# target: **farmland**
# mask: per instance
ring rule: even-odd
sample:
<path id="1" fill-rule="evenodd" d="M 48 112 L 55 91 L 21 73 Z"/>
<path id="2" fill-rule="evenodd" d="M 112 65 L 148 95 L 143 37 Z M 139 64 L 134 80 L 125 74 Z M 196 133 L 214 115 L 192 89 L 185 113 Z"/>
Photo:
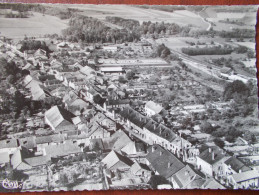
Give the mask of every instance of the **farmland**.
<path id="1" fill-rule="evenodd" d="M 28 36 L 40 37 L 45 35 L 46 34 L 53 34 L 55 33 L 60 34 L 62 29 L 65 29 L 67 26 L 68 20 L 62 20 L 54 16 L 44 15 L 43 15 L 39 13 L 33 12 L 33 16 L 29 18 L 0 18 L 0 28 L 1 36 L 5 36 L 9 38 L 16 39 L 20 39 L 24 38 L 25 35 Z"/>
<path id="2" fill-rule="evenodd" d="M 83 15 L 93 17 L 104 21 L 106 16 L 113 16 L 122 17 L 126 19 L 132 19 L 137 20 L 141 23 L 144 21 L 160 22 L 164 21 L 168 23 L 175 23 L 182 26 L 191 25 L 200 29 L 203 30 L 207 29 L 209 25 L 208 23 L 203 21 L 201 17 L 196 14 L 186 10 L 178 10 L 172 13 L 157 10 L 149 9 L 144 9 L 136 7 L 131 7 L 123 5 L 104 5 L 100 6 L 96 5 L 84 5 L 83 7 L 78 5 L 63 5 L 64 7 L 75 8 L 81 10 L 80 14 Z M 57 5 L 52 5 L 55 6 Z"/>

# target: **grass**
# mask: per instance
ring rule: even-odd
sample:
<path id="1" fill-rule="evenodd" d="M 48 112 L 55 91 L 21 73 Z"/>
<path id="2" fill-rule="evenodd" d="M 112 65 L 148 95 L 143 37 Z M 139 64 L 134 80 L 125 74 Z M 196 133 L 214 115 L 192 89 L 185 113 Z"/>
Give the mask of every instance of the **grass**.
<path id="1" fill-rule="evenodd" d="M 58 18 L 53 16 L 45 15 L 45 16 L 39 13 L 34 12 L 32 17 L 28 18 L 0 18 L 0 30 L 1 36 L 5 36 L 9 38 L 16 39 L 23 39 L 25 35 L 28 36 L 42 37 L 46 34 L 55 34 L 53 33 L 61 34 L 61 31 L 67 27 L 68 20 L 62 20 Z"/>

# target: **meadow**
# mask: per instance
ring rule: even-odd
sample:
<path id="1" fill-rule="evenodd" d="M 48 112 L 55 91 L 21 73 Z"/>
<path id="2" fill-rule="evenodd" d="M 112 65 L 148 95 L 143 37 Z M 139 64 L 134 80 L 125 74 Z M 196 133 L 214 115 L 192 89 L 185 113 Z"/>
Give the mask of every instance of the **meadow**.
<path id="1" fill-rule="evenodd" d="M 68 24 L 68 20 L 62 20 L 54 16 L 40 14 L 40 13 L 33 12 L 31 17 L 27 18 L 5 18 L 1 17 L 0 20 L 0 35 L 3 36 L 14 39 L 22 39 L 26 36 L 42 37 L 46 34 L 61 34 L 61 31 L 66 28 Z"/>

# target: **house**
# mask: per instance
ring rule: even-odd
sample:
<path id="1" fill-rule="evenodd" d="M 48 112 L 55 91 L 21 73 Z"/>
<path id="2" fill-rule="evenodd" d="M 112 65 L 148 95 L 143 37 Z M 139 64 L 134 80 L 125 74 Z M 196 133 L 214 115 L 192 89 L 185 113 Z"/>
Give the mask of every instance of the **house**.
<path id="1" fill-rule="evenodd" d="M 37 168 L 42 166 L 46 166 L 47 163 L 49 163 L 47 162 L 51 160 L 50 156 L 37 156 L 33 157 L 27 158 L 24 159 L 24 163 L 28 164 L 28 165 L 32 167 L 30 168 Z"/>
<path id="2" fill-rule="evenodd" d="M 102 126 L 97 122 L 91 122 L 90 124 L 89 122 L 87 133 L 86 131 L 87 137 L 89 137 L 91 139 L 101 138 L 103 138 L 101 139 L 110 137 L 110 132 L 108 131 Z"/>
<path id="3" fill-rule="evenodd" d="M 245 145 L 249 145 L 249 143 L 244 139 L 240 137 L 237 137 L 235 141 L 235 145 L 241 146 Z"/>
<path id="4" fill-rule="evenodd" d="M 84 109 L 85 111 L 89 105 L 89 103 L 85 101 L 80 98 L 76 98 L 70 101 L 66 102 L 66 108 L 71 111 L 74 115 L 78 116 L 82 114 L 80 113 L 83 113 Z"/>
<path id="5" fill-rule="evenodd" d="M 99 123 L 103 128 L 107 129 L 107 131 L 116 131 L 116 122 L 109 118 L 104 114 L 100 112 L 98 112 L 90 119 L 90 123 L 95 122 Z"/>
<path id="6" fill-rule="evenodd" d="M 41 84 L 43 83 L 30 75 L 27 75 L 23 80 L 23 86 L 24 84 L 25 88 L 30 89 L 30 90 L 35 89 L 39 87 L 39 85 L 43 85 Z"/>
<path id="7" fill-rule="evenodd" d="M 11 160 L 10 160 L 12 168 L 18 170 L 27 170 L 33 168 L 30 165 L 25 162 L 24 161 L 24 151 L 22 150 L 18 150 L 11 156 Z"/>
<path id="8" fill-rule="evenodd" d="M 72 47 L 73 49 L 74 46 L 73 45 L 66 42 L 62 42 L 58 44 L 57 43 L 57 47 L 58 51 L 70 51 Z"/>
<path id="9" fill-rule="evenodd" d="M 76 129 L 76 127 L 72 119 L 76 117 L 75 115 L 61 107 L 57 106 L 53 106 L 53 107 L 46 111 L 45 114 L 45 122 L 50 126 L 52 130 L 57 131 L 72 131 Z"/>
<path id="10" fill-rule="evenodd" d="M 152 116 L 156 114 L 159 114 L 163 109 L 163 107 L 159 105 L 152 101 L 148 101 L 145 105 L 145 112 L 147 115 L 148 116 Z"/>
<path id="11" fill-rule="evenodd" d="M 151 176 L 152 171 L 150 169 L 146 164 L 135 162 L 132 166 L 131 165 L 130 172 L 134 175 L 139 177 L 150 178 Z"/>
<path id="12" fill-rule="evenodd" d="M 100 70 L 100 72 L 106 75 L 115 75 L 113 74 L 120 75 L 125 74 L 125 69 L 124 71 L 122 67 L 101 67 Z"/>
<path id="13" fill-rule="evenodd" d="M 130 132 L 138 137 L 143 141 L 150 145 L 157 144 L 158 144 L 174 153 L 180 153 L 177 155 L 182 155 L 184 148 L 185 150 L 191 146 L 191 143 L 186 140 L 182 138 L 178 138 L 178 135 L 177 135 L 169 128 L 162 124 L 155 121 L 154 120 L 144 116 L 130 107 L 126 107 L 120 112 L 119 112 L 122 121 L 126 123 L 128 128 Z"/>
<path id="14" fill-rule="evenodd" d="M 29 136 L 31 137 L 19 138 L 18 140 L 19 146 L 27 149 L 28 150 L 32 151 L 36 150 L 36 140 L 35 136 Z"/>
<path id="15" fill-rule="evenodd" d="M 113 171 L 118 169 L 119 170 L 125 170 L 130 169 L 133 164 L 132 160 L 131 160 L 125 156 L 122 155 L 114 151 L 111 151 L 102 161 L 102 162 L 106 167 L 108 169 Z"/>
<path id="16" fill-rule="evenodd" d="M 214 179 L 212 178 L 208 178 L 201 187 L 201 189 L 227 189 L 219 183 Z"/>
<path id="17" fill-rule="evenodd" d="M 81 73 L 86 76 L 87 76 L 88 79 L 97 75 L 96 71 L 92 68 L 88 66 L 86 66 L 82 68 L 78 71 Z"/>
<path id="18" fill-rule="evenodd" d="M 58 87 L 50 91 L 50 93 L 53 97 L 54 96 L 61 98 L 65 96 L 64 95 L 67 93 L 65 92 L 69 89 L 65 86 L 61 86 L 59 87 Z"/>
<path id="19" fill-rule="evenodd" d="M 107 139 L 103 139 L 103 142 L 105 150 L 112 150 L 118 152 L 116 153 L 121 153 L 121 149 L 123 148 L 130 143 L 133 142 L 124 131 L 120 130 L 118 130 L 108 138 Z"/>
<path id="20" fill-rule="evenodd" d="M 43 154 L 44 156 L 49 155 L 47 156 L 58 158 L 58 157 L 62 157 L 64 156 L 77 154 L 82 152 L 81 148 L 75 143 L 71 142 L 73 141 L 69 141 L 63 144 L 55 145 L 50 145 L 44 148 Z"/>
<path id="21" fill-rule="evenodd" d="M 0 140 L 0 153 L 8 152 L 6 153 L 10 154 L 13 154 L 18 148 L 18 144 L 17 139 L 13 139 L 15 138 L 12 139 Z"/>
<path id="22" fill-rule="evenodd" d="M 153 145 L 148 148 L 148 153 L 146 157 L 147 163 L 147 165 L 149 165 L 155 173 L 156 175 L 160 175 L 164 177 L 171 182 L 175 181 L 174 180 L 173 175 L 185 167 L 185 164 L 179 160 L 176 156 L 167 150 L 158 145 Z"/>
<path id="23" fill-rule="evenodd" d="M 210 147 L 209 147 L 202 152 L 201 152 L 199 156 L 196 157 L 197 161 L 196 161 L 198 169 L 207 175 L 212 176 L 222 175 L 223 173 L 223 163 L 231 157 L 222 149 L 217 146 L 212 146 Z"/>
<path id="24" fill-rule="evenodd" d="M 35 141 L 37 146 L 37 152 L 42 152 L 46 146 L 51 145 L 55 145 L 59 144 L 64 143 L 65 139 L 66 139 L 66 135 L 62 134 L 55 134 L 51 135 L 41 136 L 36 137 Z"/>
<path id="25" fill-rule="evenodd" d="M 51 97 L 51 93 L 49 92 L 47 88 L 42 85 L 38 84 L 40 85 L 35 85 L 31 87 L 32 100 L 38 101 L 41 100 L 45 100 L 43 99 L 47 98 Z"/>
<path id="26" fill-rule="evenodd" d="M 106 51 L 114 53 L 115 52 L 119 49 L 118 48 L 117 46 L 103 46 L 103 48 L 102 49 Z"/>
<path id="27" fill-rule="evenodd" d="M 203 178 L 191 169 L 189 165 L 186 165 L 185 167 L 180 170 L 172 176 L 172 180 L 173 188 L 176 189 L 192 189 L 189 187 L 194 185 L 191 183 L 196 183 L 198 179 L 199 180 Z M 201 185 L 197 186 L 200 187 L 201 187 Z M 203 181 L 205 182 L 204 178 Z"/>
<path id="28" fill-rule="evenodd" d="M 45 60 L 49 59 L 47 57 L 47 52 L 46 51 L 42 49 L 38 49 L 34 54 L 35 55 L 33 55 L 36 60 L 39 59 L 47 59 Z"/>
<path id="29" fill-rule="evenodd" d="M 240 160 L 233 156 L 227 160 L 223 163 L 223 175 L 230 175 L 239 173 L 248 171 L 252 170 L 251 168 L 247 166 Z"/>
<path id="30" fill-rule="evenodd" d="M 234 189 L 242 189 L 257 188 L 259 187 L 259 171 L 257 170 L 252 170 L 244 172 L 243 172 L 231 175 L 228 176 L 228 183 L 232 185 Z"/>
<path id="31" fill-rule="evenodd" d="M 133 142 L 129 142 L 129 143 L 122 148 L 121 147 L 121 152 L 122 154 L 127 156 L 130 157 L 144 156 L 146 153 L 146 148 L 144 144 L 140 142 L 140 143 Z"/>
<path id="32" fill-rule="evenodd" d="M 131 101 L 128 99 L 120 99 L 110 100 L 108 98 L 104 104 L 104 109 L 107 110 L 113 108 L 111 109 L 118 108 L 123 108 L 127 106 L 129 106 Z"/>
<path id="33" fill-rule="evenodd" d="M 7 152 L 1 152 L 0 155 L 0 167 L 4 166 L 5 164 L 10 162 L 9 153 Z"/>

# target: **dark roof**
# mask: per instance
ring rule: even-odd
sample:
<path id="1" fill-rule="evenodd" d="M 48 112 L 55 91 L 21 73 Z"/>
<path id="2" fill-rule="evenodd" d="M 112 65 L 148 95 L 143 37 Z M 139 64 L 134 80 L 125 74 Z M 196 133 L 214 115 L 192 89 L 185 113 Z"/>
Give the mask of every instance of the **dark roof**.
<path id="1" fill-rule="evenodd" d="M 130 102 L 130 100 L 128 99 L 119 99 L 115 100 L 109 100 L 107 101 L 107 105 L 123 105 L 127 104 L 127 106 Z"/>
<path id="2" fill-rule="evenodd" d="M 203 151 L 199 156 L 199 158 L 200 158 L 210 164 L 211 164 L 211 165 L 228 156 L 222 149 L 217 146 L 213 146 Z M 214 159 L 212 158 L 213 156 L 214 154 Z"/>
<path id="3" fill-rule="evenodd" d="M 36 148 L 36 141 L 35 136 L 30 137 L 20 138 L 18 140 L 20 146 L 21 146 L 27 149 L 31 149 Z"/>
<path id="4" fill-rule="evenodd" d="M 54 142 L 59 143 L 65 140 L 65 139 L 64 135 L 60 134 L 53 134 L 55 135 L 51 135 L 36 137 L 36 144 L 41 144 Z"/>
<path id="5" fill-rule="evenodd" d="M 128 106 L 124 108 L 119 114 L 124 118 L 126 118 L 137 126 L 141 128 L 142 128 L 147 124 L 148 120 L 148 118 L 144 116 L 130 107 Z"/>
<path id="6" fill-rule="evenodd" d="M 73 144 L 72 142 L 68 142 L 64 144 L 54 145 L 50 145 L 46 147 L 45 146 L 46 154 L 51 156 L 52 157 L 56 157 L 65 156 L 71 154 L 80 153 L 81 151 L 79 147 L 78 148 L 77 144 Z"/>
<path id="7" fill-rule="evenodd" d="M 141 114 L 130 107 L 128 106 L 124 108 L 120 113 L 121 116 L 128 119 L 131 122 L 137 126 L 141 128 L 145 127 L 146 129 L 155 134 L 169 141 L 170 142 L 174 140 L 177 137 L 175 133 L 169 128 L 162 124 L 160 124 L 152 119 L 146 117 Z"/>
<path id="8" fill-rule="evenodd" d="M 149 162 L 150 162 L 152 166 L 160 175 L 166 177 L 164 178 L 168 178 L 170 177 L 186 166 L 177 158 L 177 157 L 167 150 L 163 149 L 161 146 L 157 145 L 153 145 L 148 148 L 148 153 L 146 157 Z"/>
<path id="9" fill-rule="evenodd" d="M 239 160 L 235 157 L 232 157 L 230 158 L 226 161 L 225 162 L 226 165 L 230 165 L 233 170 L 238 173 L 240 169 L 242 172 L 243 172 L 251 170 L 253 170 L 247 166 L 241 161 Z"/>
<path id="10" fill-rule="evenodd" d="M 50 157 L 48 156 L 36 156 L 38 157 L 33 157 L 24 159 L 24 162 L 28 164 L 33 167 L 37 166 L 46 165 L 47 163 L 50 159 Z"/>
<path id="11" fill-rule="evenodd" d="M 7 139 L 5 140 L 1 140 L 0 143 L 0 148 L 13 148 L 18 147 L 17 139 Z"/>

